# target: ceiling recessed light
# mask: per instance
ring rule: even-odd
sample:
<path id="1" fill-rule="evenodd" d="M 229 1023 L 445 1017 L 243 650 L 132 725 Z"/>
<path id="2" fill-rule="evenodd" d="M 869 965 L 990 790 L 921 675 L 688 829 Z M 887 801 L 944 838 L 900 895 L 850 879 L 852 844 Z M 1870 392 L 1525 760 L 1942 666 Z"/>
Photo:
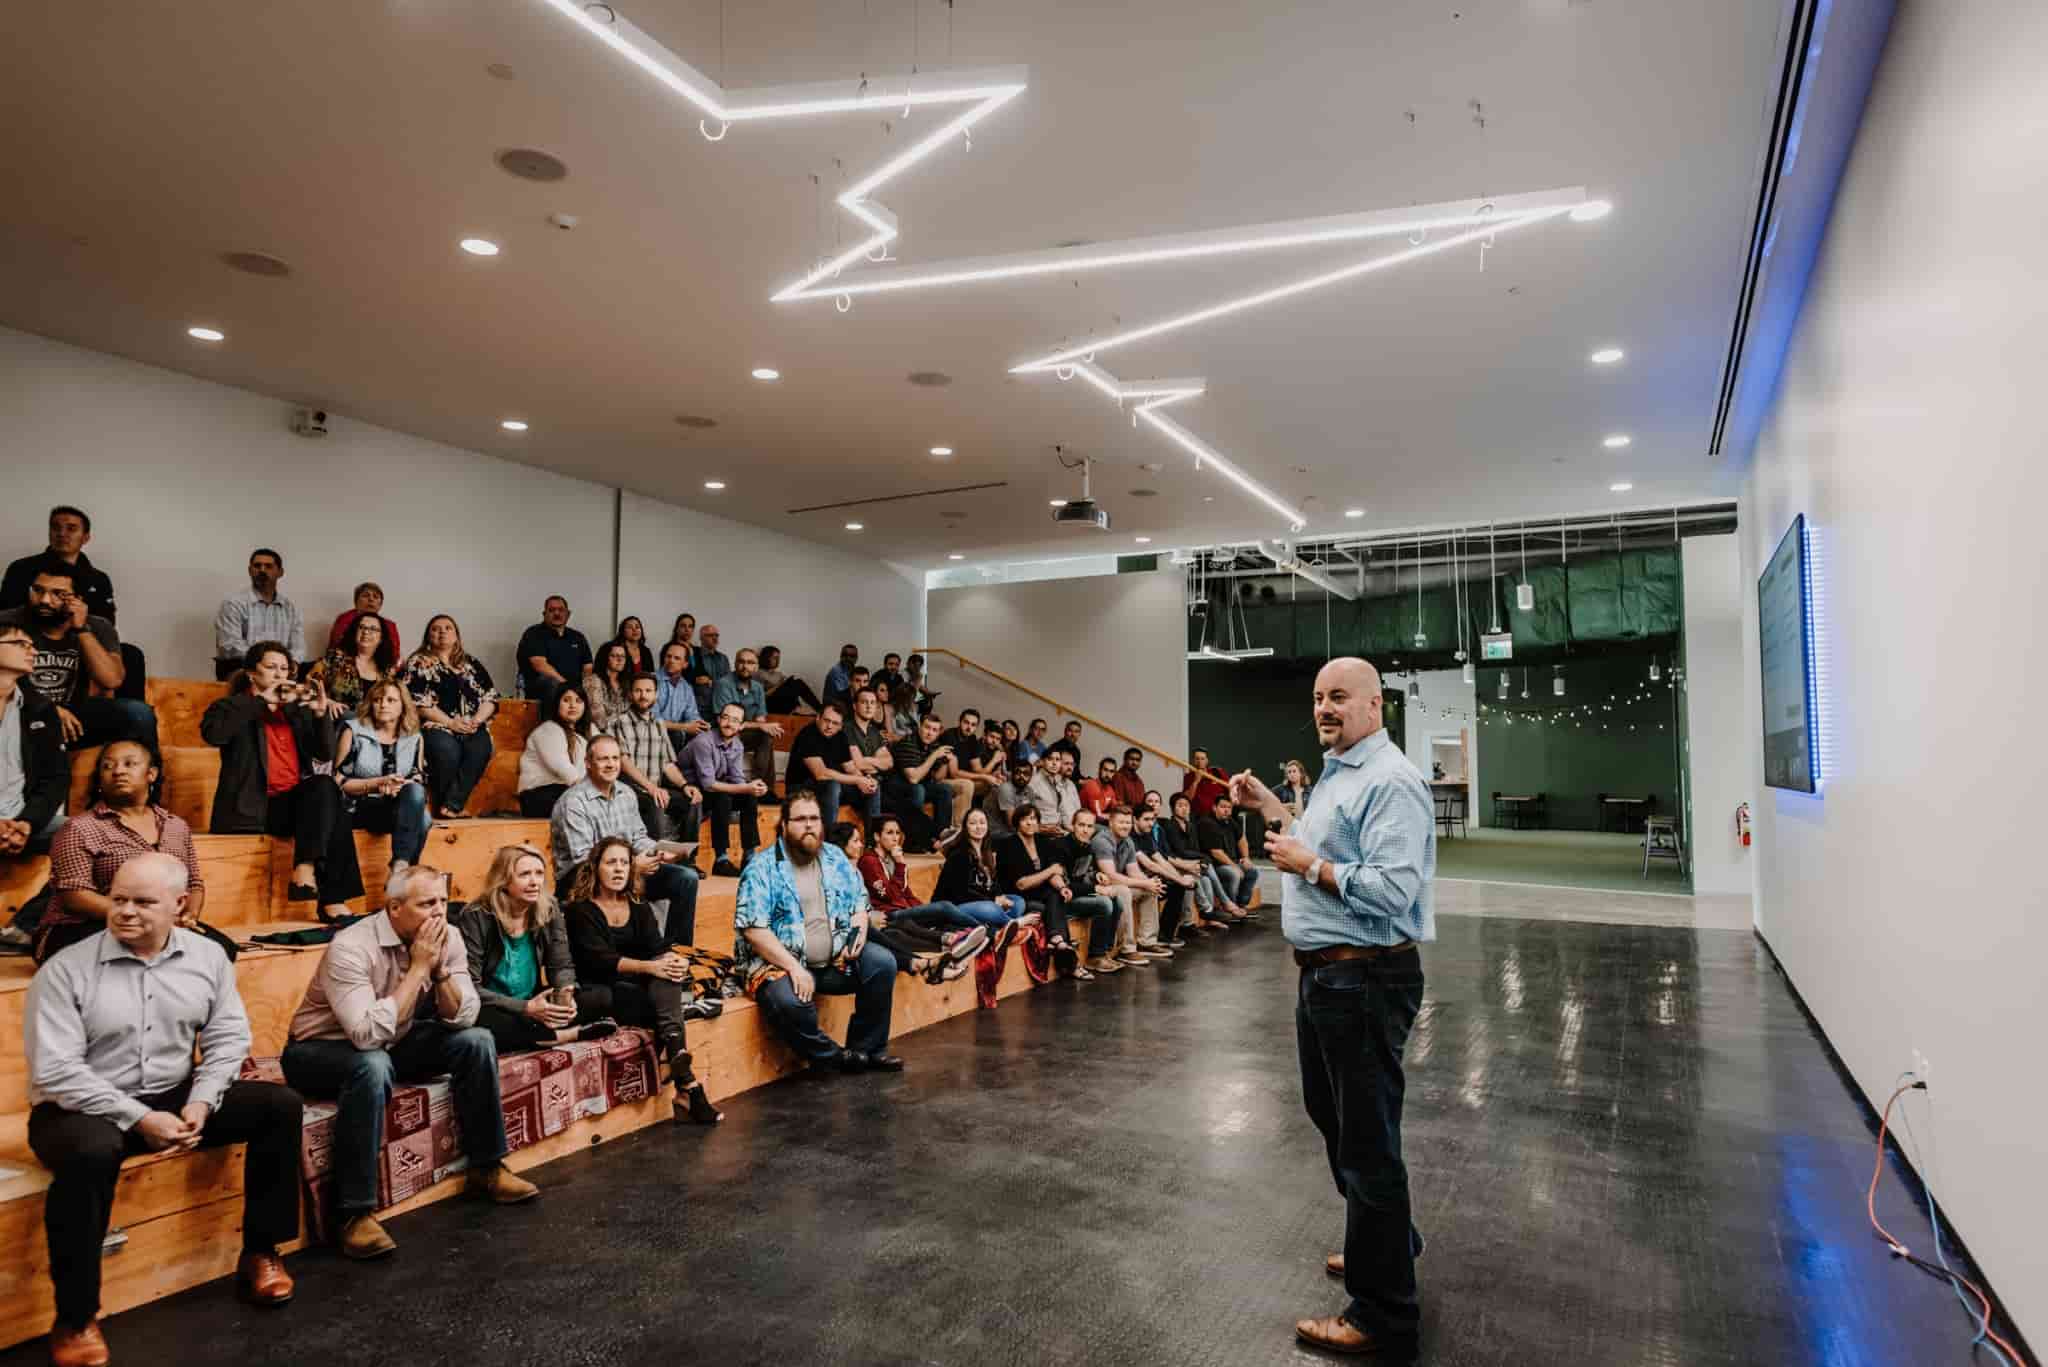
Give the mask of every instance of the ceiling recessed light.
<path id="1" fill-rule="evenodd" d="M 490 257 L 500 253 L 499 245 L 485 238 L 463 238 L 459 244 L 464 251 L 477 256 Z"/>
<path id="2" fill-rule="evenodd" d="M 219 342 L 225 340 L 225 334 L 221 330 L 204 326 L 192 326 L 187 328 L 187 334 L 194 339 L 209 342 Z"/>
<path id="3" fill-rule="evenodd" d="M 1578 222 L 1587 222 L 1599 220 L 1609 215 L 1613 207 L 1609 201 L 1601 200 L 1593 200 L 1575 207 L 1569 213 L 1569 219 Z"/>
<path id="4" fill-rule="evenodd" d="M 1610 492 L 1617 493 L 1623 493 L 1631 491 L 1633 487 L 1632 482 L 1616 482 L 1609 485 Z"/>
<path id="5" fill-rule="evenodd" d="M 1066 506 L 1068 500 L 1057 498 L 1049 499 L 1049 507 L 1058 508 Z"/>
<path id="6" fill-rule="evenodd" d="M 776 369 L 765 367 L 758 367 L 751 371 L 752 377 L 760 381 L 774 381 L 780 379 L 780 372 Z"/>
<path id="7" fill-rule="evenodd" d="M 708 480 L 704 482 L 703 488 L 712 491 L 720 491 L 726 488 L 725 482 L 718 480 Z"/>
<path id="8" fill-rule="evenodd" d="M 526 421 L 515 419 L 506 419 L 501 422 L 501 427 L 508 432 L 526 432 L 530 426 Z"/>
<path id="9" fill-rule="evenodd" d="M 1603 445 L 1610 449 L 1617 449 L 1624 448 L 1630 445 L 1632 440 L 1628 435 L 1622 434 L 1607 435 L 1603 440 Z"/>
<path id="10" fill-rule="evenodd" d="M 956 553 L 948 554 L 949 561 L 960 561 L 965 559 L 964 554 Z"/>
<path id="11" fill-rule="evenodd" d="M 930 454 L 935 457 L 951 457 L 954 453 L 954 449 L 949 446 L 935 446 L 930 449 Z"/>
<path id="12" fill-rule="evenodd" d="M 864 529 L 864 524 L 857 522 L 848 522 L 844 525 L 846 530 L 857 532 Z"/>
<path id="13" fill-rule="evenodd" d="M 1359 507 L 1352 507 L 1344 510 L 1343 515 L 1347 518 L 1354 519 L 1361 518 L 1365 515 L 1366 509 Z"/>
<path id="14" fill-rule="evenodd" d="M 1605 347 L 1592 352 L 1590 356 L 1591 362 L 1598 365 L 1608 365 L 1620 362 L 1624 358 L 1625 352 L 1620 347 Z"/>
<path id="15" fill-rule="evenodd" d="M 1134 541 L 1138 544 L 1149 544 L 1152 538 L 1143 535 L 1134 537 Z"/>
<path id="16" fill-rule="evenodd" d="M 1211 496 L 1204 496 L 1202 501 L 1206 503 L 1213 502 L 1215 497 Z"/>

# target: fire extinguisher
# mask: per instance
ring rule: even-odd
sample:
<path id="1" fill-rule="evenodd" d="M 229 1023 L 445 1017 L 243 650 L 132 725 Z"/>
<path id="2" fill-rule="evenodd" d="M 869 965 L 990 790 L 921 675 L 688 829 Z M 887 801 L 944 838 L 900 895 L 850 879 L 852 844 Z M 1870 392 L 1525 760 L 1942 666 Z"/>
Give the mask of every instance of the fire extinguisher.
<path id="1" fill-rule="evenodd" d="M 1751 822 L 1749 805 L 1745 802 L 1738 806 L 1735 813 L 1735 824 L 1740 843 L 1745 849 L 1751 845 Z"/>

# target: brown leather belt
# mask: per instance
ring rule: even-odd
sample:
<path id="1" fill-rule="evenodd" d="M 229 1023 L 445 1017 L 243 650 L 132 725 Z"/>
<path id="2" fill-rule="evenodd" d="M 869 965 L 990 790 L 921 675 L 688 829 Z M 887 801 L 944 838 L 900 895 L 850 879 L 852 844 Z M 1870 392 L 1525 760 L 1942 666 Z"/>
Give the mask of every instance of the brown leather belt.
<path id="1" fill-rule="evenodd" d="M 1404 941 L 1390 946 L 1337 945 L 1311 951 L 1293 950 L 1293 957 L 1298 966 L 1307 968 L 1335 962 L 1354 960 L 1370 960 L 1394 954 L 1409 952 L 1418 949 L 1414 941 Z"/>

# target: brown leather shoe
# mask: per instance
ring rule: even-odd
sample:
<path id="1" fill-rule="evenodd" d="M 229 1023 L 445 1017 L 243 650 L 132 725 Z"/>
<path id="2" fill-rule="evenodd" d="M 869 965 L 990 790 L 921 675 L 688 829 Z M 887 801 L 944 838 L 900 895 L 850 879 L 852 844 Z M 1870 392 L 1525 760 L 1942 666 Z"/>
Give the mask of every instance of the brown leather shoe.
<path id="1" fill-rule="evenodd" d="M 1413 1343 L 1391 1344 L 1360 1329 L 1338 1315 L 1300 1320 L 1296 1322 L 1295 1331 L 1300 1340 L 1323 1350 L 1344 1355 L 1377 1357 L 1387 1361 L 1412 1362 L 1417 1351 Z"/>
<path id="2" fill-rule="evenodd" d="M 244 1251 L 237 1267 L 238 1286 L 243 1296 L 252 1303 L 261 1306 L 281 1306 L 293 1298 L 295 1287 L 293 1279 L 285 1270 L 281 1259 L 273 1252 L 258 1252 Z"/>
<path id="3" fill-rule="evenodd" d="M 516 1175 L 501 1163 L 484 1169 L 471 1169 L 467 1175 L 465 1185 L 465 1195 L 485 1196 L 496 1204 L 506 1205 L 522 1203 L 539 1195 L 539 1188 Z"/>
<path id="4" fill-rule="evenodd" d="M 1341 1280 L 1345 1275 L 1345 1255 L 1341 1252 L 1326 1255 L 1325 1266 L 1328 1275 Z"/>
<path id="5" fill-rule="evenodd" d="M 396 1244 L 371 1214 L 364 1213 L 347 1220 L 340 1237 L 339 1246 L 344 1256 L 357 1260 L 367 1260 L 386 1256 L 395 1250 Z"/>
<path id="6" fill-rule="evenodd" d="M 95 1319 L 81 1328 L 74 1329 L 54 1324 L 49 1337 L 49 1352 L 53 1367 L 103 1367 L 111 1360 L 107 1346 Z"/>

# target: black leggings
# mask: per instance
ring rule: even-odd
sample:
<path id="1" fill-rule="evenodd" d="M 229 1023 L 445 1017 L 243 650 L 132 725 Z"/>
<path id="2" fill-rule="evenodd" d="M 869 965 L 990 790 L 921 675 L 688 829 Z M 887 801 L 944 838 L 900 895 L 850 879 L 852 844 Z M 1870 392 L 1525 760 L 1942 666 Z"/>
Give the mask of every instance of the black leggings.
<path id="1" fill-rule="evenodd" d="M 822 711 L 822 704 L 806 681 L 800 678 L 788 678 L 772 692 L 767 694 L 764 701 L 767 711 L 781 715 L 793 714 L 799 702 L 806 704 L 814 711 Z"/>
<path id="2" fill-rule="evenodd" d="M 555 1030 L 523 1012 L 494 1005 L 482 1005 L 475 1024 L 491 1034 L 499 1054 L 526 1052 L 551 1047 L 555 1044 Z M 605 1015 L 611 997 L 605 989 L 577 988 L 576 993 L 577 1014 L 574 1025 L 588 1024 Z"/>
<path id="3" fill-rule="evenodd" d="M 693 993 L 689 984 L 651 976 L 630 975 L 617 977 L 608 987 L 578 988 L 579 1016 L 587 992 L 598 1014 L 609 1015 L 620 1024 L 650 1028 L 655 1032 L 658 1054 L 671 1062 L 672 1078 L 679 1094 L 696 1084 L 691 1059 L 687 1047 L 683 1009 Z"/>
<path id="4" fill-rule="evenodd" d="M 551 817 L 555 804 L 567 790 L 568 785 L 556 784 L 545 784 L 519 792 L 517 796 L 522 817 L 546 820 Z"/>
<path id="5" fill-rule="evenodd" d="M 868 938 L 891 953 L 896 959 L 898 973 L 913 974 L 912 957 L 941 952 L 945 946 L 945 933 L 924 926 L 892 923 L 886 927 L 871 927 Z"/>
<path id="6" fill-rule="evenodd" d="M 351 822 L 339 786 L 327 775 L 317 775 L 303 779 L 292 789 L 268 798 L 266 833 L 275 837 L 292 836 L 294 840 L 294 864 L 310 864 L 315 868 L 320 906 L 349 902 L 364 895 Z"/>

